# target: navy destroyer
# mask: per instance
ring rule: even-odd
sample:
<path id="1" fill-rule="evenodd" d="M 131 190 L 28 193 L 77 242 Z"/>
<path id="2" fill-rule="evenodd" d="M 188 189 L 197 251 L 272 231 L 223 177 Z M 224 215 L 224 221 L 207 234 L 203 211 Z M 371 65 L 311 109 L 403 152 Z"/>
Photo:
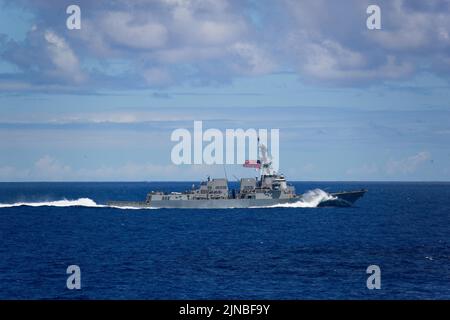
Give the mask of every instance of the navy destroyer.
<path id="1" fill-rule="evenodd" d="M 290 185 L 283 174 L 276 173 L 272 166 L 272 162 L 267 153 L 267 149 L 262 143 L 259 147 L 259 160 L 245 161 L 244 166 L 260 170 L 259 177 L 255 178 L 242 178 L 238 189 L 229 189 L 228 179 L 209 179 L 201 182 L 197 188 L 194 184 L 191 189 L 183 192 L 175 192 L 167 193 L 159 191 L 153 191 L 147 194 L 145 201 L 109 201 L 108 205 L 114 207 L 155 208 L 219 209 L 232 208 L 273 207 L 325 207 L 329 206 L 346 207 L 351 206 L 368 191 L 364 189 L 327 193 L 319 189 L 308 192 L 302 195 L 296 194 L 294 186 Z"/>

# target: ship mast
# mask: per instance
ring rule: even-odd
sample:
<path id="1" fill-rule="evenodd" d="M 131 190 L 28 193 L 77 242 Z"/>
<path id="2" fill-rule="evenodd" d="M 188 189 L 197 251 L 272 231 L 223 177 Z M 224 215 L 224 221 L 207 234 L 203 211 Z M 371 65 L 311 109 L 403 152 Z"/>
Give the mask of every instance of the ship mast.
<path id="1" fill-rule="evenodd" d="M 261 165 L 259 153 L 260 153 L 260 138 L 258 134 L 257 141 L 257 163 L 259 163 L 260 164 L 258 169 L 259 173 L 260 180 L 262 178 Z"/>
<path id="2" fill-rule="evenodd" d="M 258 161 L 260 161 L 260 176 L 265 175 L 272 175 L 275 173 L 272 167 L 272 160 L 270 156 L 268 155 L 267 148 L 264 144 L 260 144 L 260 141 L 258 136 Z M 259 152 L 261 152 L 261 155 L 259 155 Z"/>
<path id="3" fill-rule="evenodd" d="M 245 160 L 245 162 L 242 166 L 249 168 L 254 168 L 258 171 L 259 169 L 259 173 L 261 180 L 264 175 L 271 175 L 275 174 L 274 170 L 272 168 L 272 160 L 270 156 L 268 155 L 267 151 L 267 147 L 263 144 L 260 143 L 260 138 L 258 135 L 257 140 L 257 151 L 256 160 Z"/>

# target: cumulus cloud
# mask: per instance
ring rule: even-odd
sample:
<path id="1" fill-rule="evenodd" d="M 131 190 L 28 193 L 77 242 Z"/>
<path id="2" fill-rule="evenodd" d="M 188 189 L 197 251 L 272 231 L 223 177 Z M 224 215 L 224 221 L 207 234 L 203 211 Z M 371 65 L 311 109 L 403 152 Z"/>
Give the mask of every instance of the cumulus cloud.
<path id="1" fill-rule="evenodd" d="M 38 160 L 35 164 L 34 169 L 32 175 L 45 178 L 49 180 L 63 180 L 69 178 L 72 174 L 72 169 L 70 166 L 62 164 L 62 163 L 48 155 L 46 155 Z"/>
<path id="2" fill-rule="evenodd" d="M 424 49 L 433 51 L 437 51 L 450 45 L 448 34 L 450 30 L 450 24 L 449 19 L 450 15 L 448 1 L 426 1 L 429 5 L 424 5 L 420 4 L 416 1 L 397 0 L 392 2 L 388 5 L 389 10 L 385 10 L 384 15 L 390 24 L 380 32 L 373 34 L 373 40 L 385 49 L 392 49 L 401 52 L 416 50 L 423 51 Z"/>
<path id="3" fill-rule="evenodd" d="M 251 43 L 241 42 L 237 42 L 230 46 L 229 49 L 230 52 L 238 57 L 235 62 L 233 66 L 236 71 L 242 74 L 258 75 L 262 74 L 266 74 L 274 71 L 276 66 L 272 58 L 263 50 L 256 45 Z"/>
<path id="4" fill-rule="evenodd" d="M 378 81 L 408 79 L 427 68 L 436 61 L 442 60 L 441 55 L 448 56 L 444 48 L 448 46 L 446 36 L 450 29 L 449 21 L 450 13 L 448 7 L 438 11 L 429 11 L 408 5 L 409 1 L 380 1 L 376 3 L 381 7 L 382 19 L 382 30 L 367 30 L 365 20 L 367 16 L 364 11 L 370 3 L 366 1 L 333 2 L 320 0 L 315 2 L 285 0 L 283 3 L 289 8 L 290 23 L 285 25 L 286 38 L 281 37 L 278 41 L 279 46 L 296 54 L 288 57 L 296 67 L 303 80 L 321 83 L 349 84 L 370 84 Z M 424 56 L 428 57 L 428 61 L 424 61 Z"/>
<path id="5" fill-rule="evenodd" d="M 3 181 L 60 181 L 73 178 L 74 170 L 70 166 L 63 164 L 56 159 L 48 155 L 45 155 L 37 160 L 33 165 L 25 169 L 19 168 L 11 165 L 0 167 L 0 180 Z"/>
<path id="6" fill-rule="evenodd" d="M 151 21 L 144 21 L 140 23 L 135 21 L 133 15 L 125 12 L 108 12 L 100 18 L 100 23 L 101 29 L 107 37 L 116 44 L 127 47 L 141 49 L 149 49 L 163 47 L 167 40 L 168 32 L 165 26 L 159 23 Z"/>
<path id="7" fill-rule="evenodd" d="M 373 162 L 363 164 L 346 170 L 346 175 L 353 178 L 360 179 L 370 179 L 374 177 L 384 177 L 389 178 L 403 177 L 417 173 L 425 164 L 431 160 L 431 154 L 427 151 L 421 151 L 411 156 L 401 159 L 391 159 L 383 163 L 378 164 Z"/>
<path id="8" fill-rule="evenodd" d="M 387 162 L 386 169 L 388 174 L 410 174 L 416 172 L 420 167 L 431 159 L 431 154 L 426 151 L 422 151 L 412 156 L 399 160 L 391 160 Z"/>
<path id="9" fill-rule="evenodd" d="M 172 0 L 95 2 L 84 0 L 78 1 L 82 11 L 82 30 L 66 30 L 61 15 L 64 4 L 53 5 L 41 0 L 33 1 L 19 0 L 20 6 L 32 12 L 36 18 L 35 25 L 23 42 L 3 37 L 0 43 L 1 58 L 17 66 L 22 72 L 0 85 L 11 90 L 29 90 L 26 85 L 50 89 L 63 85 L 96 89 L 116 87 L 135 89 L 177 85 L 188 83 L 227 83 L 235 77 L 260 75 L 283 71 L 296 72 L 302 81 L 338 85 L 369 85 L 385 81 L 409 79 L 421 72 L 430 72 L 448 78 L 450 71 L 450 7 L 446 0 L 421 1 L 411 0 L 377 1 L 382 11 L 382 30 L 370 30 L 366 28 L 366 8 L 371 2 L 367 0 L 351 0 L 343 2 L 322 0 L 312 1 L 282 0 L 261 5 L 252 1 Z M 129 67 L 112 75 L 105 71 L 119 59 L 128 63 Z M 17 2 L 9 2 L 13 7 Z"/>
<path id="10" fill-rule="evenodd" d="M 65 83 L 73 85 L 78 85 L 86 80 L 86 74 L 82 69 L 79 59 L 65 38 L 59 35 L 51 29 L 40 29 L 34 26 L 28 33 L 25 40 L 20 43 L 15 42 L 11 40 L 5 43 L 0 57 L 16 65 L 20 71 L 16 76 L 16 82 L 9 82 L 9 85 L 15 83 L 23 87 L 39 86 L 45 84 L 61 84 Z"/>
<path id="11" fill-rule="evenodd" d="M 85 77 L 81 71 L 79 61 L 72 50 L 64 39 L 51 31 L 47 30 L 44 34 L 44 37 L 47 42 L 47 49 L 49 53 L 49 57 L 51 61 L 55 68 L 55 70 L 49 72 L 54 72 L 63 74 L 63 75 L 73 79 L 76 82 L 82 82 Z"/>

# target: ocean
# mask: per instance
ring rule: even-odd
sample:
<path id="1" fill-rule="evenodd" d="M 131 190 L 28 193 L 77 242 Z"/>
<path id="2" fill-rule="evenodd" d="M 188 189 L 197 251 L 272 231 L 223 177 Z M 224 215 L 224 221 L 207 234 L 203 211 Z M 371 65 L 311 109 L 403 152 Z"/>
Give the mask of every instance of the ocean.
<path id="1" fill-rule="evenodd" d="M 109 200 L 143 200 L 147 192 L 153 190 L 178 191 L 190 188 L 192 182 L 157 182 L 117 183 L 0 183 L 0 299 L 450 299 L 450 183 L 294 182 L 298 193 L 319 188 L 326 191 L 334 191 L 367 188 L 369 192 L 351 208 L 315 208 L 302 205 L 291 207 L 209 210 L 167 209 L 120 209 L 103 206 Z M 81 271 L 81 290 L 69 290 L 66 286 L 68 265 L 78 265 Z M 365 270 L 371 265 L 380 266 L 381 289 L 368 290 L 366 283 L 369 275 Z"/>

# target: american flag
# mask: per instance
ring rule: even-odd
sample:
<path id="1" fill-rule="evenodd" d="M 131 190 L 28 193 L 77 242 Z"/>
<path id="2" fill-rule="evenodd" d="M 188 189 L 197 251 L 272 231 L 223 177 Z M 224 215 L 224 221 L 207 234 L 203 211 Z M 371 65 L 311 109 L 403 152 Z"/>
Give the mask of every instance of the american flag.
<path id="1" fill-rule="evenodd" d="M 243 165 L 244 167 L 251 168 L 255 168 L 259 169 L 261 166 L 260 160 L 245 160 L 245 163 Z"/>

